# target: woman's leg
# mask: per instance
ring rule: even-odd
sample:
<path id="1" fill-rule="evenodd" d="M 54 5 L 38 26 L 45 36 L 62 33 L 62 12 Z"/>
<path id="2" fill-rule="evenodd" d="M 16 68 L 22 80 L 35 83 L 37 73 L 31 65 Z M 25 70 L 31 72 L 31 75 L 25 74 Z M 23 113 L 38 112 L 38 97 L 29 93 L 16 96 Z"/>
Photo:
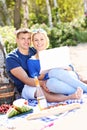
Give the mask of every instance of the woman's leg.
<path id="1" fill-rule="evenodd" d="M 79 87 L 81 87 L 85 93 L 86 91 L 87 93 L 87 84 L 84 83 L 77 78 L 79 77 L 75 78 L 77 77 L 73 74 L 75 74 L 72 70 L 72 73 L 66 70 L 62 69 L 53 69 L 49 71 L 49 78 L 53 78 L 51 77 L 59 79 L 60 81 L 64 82 L 70 86 L 71 86 L 76 89 Z"/>
<path id="2" fill-rule="evenodd" d="M 45 95 L 48 102 L 62 102 L 66 100 L 70 100 L 71 98 L 71 100 L 76 99 L 80 99 L 82 97 L 83 93 L 82 89 L 81 88 L 77 88 L 76 92 L 72 94 L 67 96 L 63 94 L 61 94 L 49 93 L 43 90 Z"/>
<path id="3" fill-rule="evenodd" d="M 50 92 L 56 93 L 59 94 L 57 93 L 64 94 L 69 94 L 67 95 L 74 93 L 75 93 L 76 89 L 61 81 L 56 78 L 51 78 L 47 80 L 46 85 Z"/>
<path id="4" fill-rule="evenodd" d="M 75 93 L 72 94 L 67 96 L 63 94 L 57 94 L 49 92 L 46 92 L 43 88 L 43 91 L 45 95 L 47 101 L 50 102 L 62 102 L 66 100 L 73 99 L 80 99 L 82 96 L 83 92 L 81 88 L 78 88 Z M 35 93 L 36 95 L 36 87 L 32 87 L 25 85 L 23 90 L 22 93 L 22 97 L 28 100 L 29 99 L 37 99 L 34 97 L 36 97 Z"/>

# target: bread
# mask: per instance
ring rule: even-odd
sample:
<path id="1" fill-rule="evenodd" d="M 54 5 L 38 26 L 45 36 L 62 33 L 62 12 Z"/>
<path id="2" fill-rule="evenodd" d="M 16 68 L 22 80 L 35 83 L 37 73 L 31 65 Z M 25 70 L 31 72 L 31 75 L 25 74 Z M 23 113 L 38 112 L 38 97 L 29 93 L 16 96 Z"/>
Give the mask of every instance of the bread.
<path id="1" fill-rule="evenodd" d="M 27 116 L 27 120 L 35 119 L 47 116 L 56 115 L 61 114 L 68 111 L 79 108 L 82 106 L 78 103 L 71 103 L 73 104 L 61 105 L 60 105 L 56 107 L 51 107 L 53 108 L 43 110 L 36 113 L 32 113 Z"/>

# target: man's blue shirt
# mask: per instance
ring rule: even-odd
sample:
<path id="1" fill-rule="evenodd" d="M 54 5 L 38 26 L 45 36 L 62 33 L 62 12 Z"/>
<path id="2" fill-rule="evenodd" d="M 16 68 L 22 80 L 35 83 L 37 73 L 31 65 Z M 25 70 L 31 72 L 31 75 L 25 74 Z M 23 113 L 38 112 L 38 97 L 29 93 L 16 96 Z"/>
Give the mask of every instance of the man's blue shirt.
<path id="1" fill-rule="evenodd" d="M 29 48 L 29 54 L 28 55 L 24 55 L 19 52 L 18 48 L 13 51 L 7 55 L 6 60 L 6 69 L 8 74 L 13 81 L 15 86 L 16 86 L 19 92 L 22 92 L 23 86 L 24 88 L 24 83 L 19 80 L 10 73 L 10 70 L 16 68 L 17 67 L 21 67 L 25 70 L 28 75 L 29 75 L 28 70 L 27 64 L 27 60 L 32 56 L 36 54 L 36 50 L 32 47 L 33 48 Z"/>

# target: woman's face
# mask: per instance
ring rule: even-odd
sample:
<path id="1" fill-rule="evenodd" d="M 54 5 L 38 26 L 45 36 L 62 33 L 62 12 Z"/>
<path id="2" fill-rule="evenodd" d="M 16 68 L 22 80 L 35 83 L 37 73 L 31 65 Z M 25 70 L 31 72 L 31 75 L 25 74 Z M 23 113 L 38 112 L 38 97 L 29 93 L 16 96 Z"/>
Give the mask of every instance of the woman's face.
<path id="1" fill-rule="evenodd" d="M 33 39 L 33 43 L 34 47 L 37 51 L 41 51 L 46 49 L 47 45 L 47 40 L 44 34 L 39 32 L 35 34 L 34 33 Z"/>

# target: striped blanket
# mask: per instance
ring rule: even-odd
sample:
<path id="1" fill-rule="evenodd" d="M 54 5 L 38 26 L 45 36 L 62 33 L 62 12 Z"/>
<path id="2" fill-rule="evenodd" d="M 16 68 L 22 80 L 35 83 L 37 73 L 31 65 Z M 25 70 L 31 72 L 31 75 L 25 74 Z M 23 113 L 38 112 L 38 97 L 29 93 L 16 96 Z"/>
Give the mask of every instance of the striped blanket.
<path id="1" fill-rule="evenodd" d="M 66 112 L 62 114 L 58 115 L 49 116 L 40 118 L 41 119 L 38 119 L 30 121 L 26 121 L 25 119 L 27 116 L 27 114 L 20 115 L 9 119 L 5 116 L 7 115 L 0 115 L 0 130 L 3 130 L 1 129 L 2 127 L 9 128 L 16 127 L 18 124 L 18 122 L 20 122 L 19 124 L 23 125 L 22 128 L 25 126 L 26 127 L 28 124 L 30 128 L 30 130 L 42 130 L 47 129 L 47 130 L 51 129 L 51 127 L 55 128 L 54 125 L 55 124 L 59 122 L 61 118 L 65 118 L 66 116 L 66 118 L 75 113 L 77 113 L 78 110 L 71 110 L 73 111 Z M 87 103 L 87 94 L 83 94 L 83 95 L 82 99 L 78 100 L 67 100 L 64 102 L 60 102 L 63 103 L 71 104 L 74 103 L 79 103 L 83 105 Z M 33 107 L 34 108 L 36 108 L 37 104 L 37 101 L 35 100 L 29 100 L 29 105 Z M 59 104 L 57 102 L 49 103 L 48 101 L 48 106 Z M 34 126 L 37 124 L 35 123 L 39 123 L 40 124 L 36 126 L 38 127 Z M 35 125 L 32 126 L 31 124 L 33 124 L 31 123 L 35 124 Z M 22 127 L 20 126 L 18 127 L 21 129 L 20 127 Z M 24 125 L 26 124 L 26 126 Z M 17 125 L 14 125 L 15 124 Z"/>

